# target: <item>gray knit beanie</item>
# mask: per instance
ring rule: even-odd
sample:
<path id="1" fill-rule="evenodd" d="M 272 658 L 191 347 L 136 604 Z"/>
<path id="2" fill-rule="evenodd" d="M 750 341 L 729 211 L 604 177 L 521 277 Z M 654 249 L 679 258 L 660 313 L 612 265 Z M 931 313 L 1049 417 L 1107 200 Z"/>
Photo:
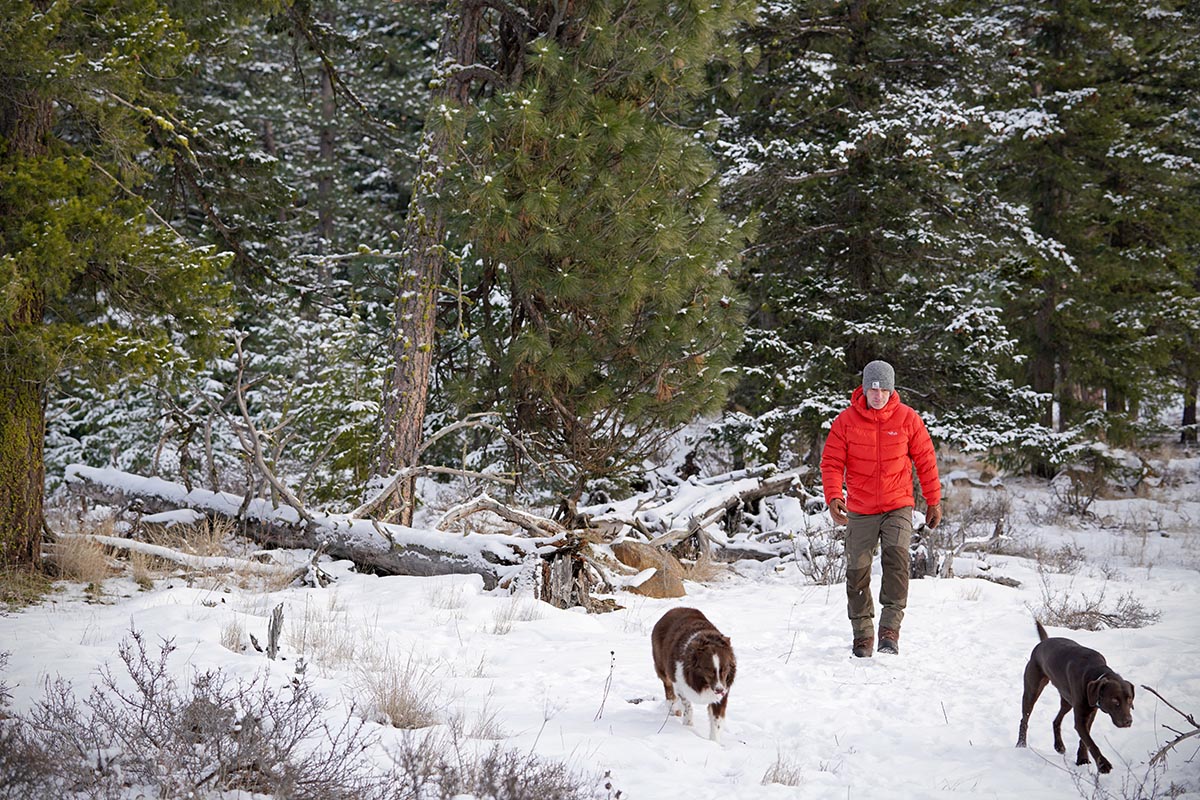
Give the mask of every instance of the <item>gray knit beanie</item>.
<path id="1" fill-rule="evenodd" d="M 862 384 L 864 391 L 873 388 L 893 391 L 895 387 L 895 375 L 893 367 L 885 361 L 877 360 L 867 364 L 863 371 L 863 379 Z"/>

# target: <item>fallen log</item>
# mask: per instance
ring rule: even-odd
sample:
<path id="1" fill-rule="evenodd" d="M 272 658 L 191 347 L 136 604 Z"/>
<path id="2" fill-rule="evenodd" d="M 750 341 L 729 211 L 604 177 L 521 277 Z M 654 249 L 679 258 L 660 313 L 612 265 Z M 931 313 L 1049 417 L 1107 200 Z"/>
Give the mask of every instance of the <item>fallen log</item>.
<path id="1" fill-rule="evenodd" d="M 185 508 L 234 521 L 242 533 L 264 547 L 321 550 L 334 558 L 352 561 L 360 571 L 383 575 L 429 576 L 451 574 L 479 574 L 486 588 L 494 588 L 516 573 L 547 544 L 547 540 L 502 534 L 451 534 L 309 511 L 305 520 L 290 506 L 275 506 L 262 499 L 249 500 L 230 493 L 193 489 L 165 480 L 138 476 L 111 469 L 98 469 L 76 464 L 67 467 L 65 478 L 76 492 L 100 498 L 111 504 L 145 513 Z"/>

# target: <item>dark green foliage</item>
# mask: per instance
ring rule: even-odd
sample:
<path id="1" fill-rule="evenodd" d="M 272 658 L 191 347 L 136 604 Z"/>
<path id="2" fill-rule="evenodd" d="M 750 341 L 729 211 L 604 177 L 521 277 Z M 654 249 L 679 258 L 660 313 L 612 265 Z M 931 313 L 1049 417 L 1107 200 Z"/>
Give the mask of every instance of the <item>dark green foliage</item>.
<path id="1" fill-rule="evenodd" d="M 1192 294 L 1200 223 L 1195 201 L 1197 185 L 1197 49 L 1200 45 L 1200 21 L 1193 3 L 1094 2 L 1032 3 L 1005 9 L 1003 47 L 1011 55 L 1004 67 L 1007 80 L 997 86 L 998 106 L 1010 106 L 996 117 L 993 167 L 1008 197 L 1029 206 L 1033 231 L 1058 243 L 1056 251 L 1009 263 L 1006 309 L 1029 357 L 1027 373 L 1017 375 L 1048 396 L 1041 406 L 1044 423 L 1052 421 L 1051 394 L 1057 406 L 1059 427 L 1085 423 L 1097 409 L 1107 413 L 1097 432 L 1116 441 L 1128 440 L 1142 402 L 1169 392 L 1181 373 L 1169 360 L 1193 334 L 1196 321 L 1177 304 Z"/>
<path id="2" fill-rule="evenodd" d="M 718 186 L 713 162 L 693 131 L 673 123 L 696 102 L 706 83 L 705 63 L 720 54 L 729 28 L 746 10 L 744 3 L 668 4 L 648 0 L 634 3 L 597 2 L 578 6 L 581 16 L 568 18 L 556 36 L 543 35 L 530 43 L 519 83 L 503 86 L 479 105 L 468 127 L 464 173 L 455 202 L 459 235 L 471 244 L 466 281 L 477 304 L 463 323 L 468 335 L 478 338 L 488 383 L 474 403 L 500 403 L 515 431 L 532 436 L 545 455 L 565 458 L 575 475 L 567 489 L 575 498 L 587 480 L 622 471 L 644 459 L 670 430 L 720 404 L 727 382 L 724 370 L 740 338 L 740 313 L 732 295 L 741 236 L 718 206 Z"/>
<path id="3" fill-rule="evenodd" d="M 760 234 L 751 252 L 745 285 L 753 300 L 752 326 L 739 361 L 744 370 L 736 401 L 750 413 L 746 456 L 777 461 L 789 449 L 801 455 L 817 452 L 826 422 L 845 404 L 863 366 L 877 357 L 894 363 L 903 399 L 922 410 L 940 438 L 975 450 L 1004 445 L 1026 428 L 1031 399 L 1011 382 L 1006 368 L 1018 354 L 995 295 L 996 277 L 1006 260 L 1023 251 L 1021 210 L 998 202 L 990 177 L 973 153 L 987 122 L 973 90 L 989 32 L 954 3 L 856 2 L 780 6 L 744 34 L 759 56 L 740 99 L 725 147 L 733 207 L 761 218 Z M 784 449 L 781 443 L 792 433 L 800 437 Z"/>
<path id="4" fill-rule="evenodd" d="M 226 259 L 181 237 L 142 196 L 160 158 L 189 158 L 188 129 L 175 117 L 176 99 L 167 89 L 193 48 L 177 23 L 153 0 L 45 4 L 3 0 L 0 9 L 0 223 L 0 361 L 5 377 L 0 387 L 0 558 L 4 563 L 37 562 L 41 530 L 42 442 L 46 388 L 50 379 L 66 365 L 79 364 L 104 377 L 117 370 L 155 368 L 168 361 L 211 352 L 211 330 L 220 317 L 223 291 L 214 280 Z"/>

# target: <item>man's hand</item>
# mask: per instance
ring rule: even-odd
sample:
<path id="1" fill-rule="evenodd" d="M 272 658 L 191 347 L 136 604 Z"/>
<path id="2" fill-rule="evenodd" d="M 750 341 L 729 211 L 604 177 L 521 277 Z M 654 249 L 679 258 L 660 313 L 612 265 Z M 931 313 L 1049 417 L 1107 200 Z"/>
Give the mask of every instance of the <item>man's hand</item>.
<path id="1" fill-rule="evenodd" d="M 938 505 L 929 506 L 925 513 L 927 527 L 932 528 L 937 528 L 942 518 L 942 511 L 939 503 Z"/>
<path id="2" fill-rule="evenodd" d="M 841 498 L 834 498 L 829 505 L 829 510 L 831 518 L 836 525 L 846 525 L 848 522 L 848 518 L 846 502 Z"/>

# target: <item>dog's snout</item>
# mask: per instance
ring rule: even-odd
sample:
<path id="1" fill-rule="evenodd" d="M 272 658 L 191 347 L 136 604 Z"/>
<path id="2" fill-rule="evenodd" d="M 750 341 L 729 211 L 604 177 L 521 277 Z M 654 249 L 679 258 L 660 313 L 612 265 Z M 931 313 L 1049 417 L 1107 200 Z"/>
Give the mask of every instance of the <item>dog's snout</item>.
<path id="1" fill-rule="evenodd" d="M 1132 716 L 1123 718 L 1115 720 L 1115 725 L 1120 728 L 1126 728 L 1131 727 L 1132 723 Z"/>

